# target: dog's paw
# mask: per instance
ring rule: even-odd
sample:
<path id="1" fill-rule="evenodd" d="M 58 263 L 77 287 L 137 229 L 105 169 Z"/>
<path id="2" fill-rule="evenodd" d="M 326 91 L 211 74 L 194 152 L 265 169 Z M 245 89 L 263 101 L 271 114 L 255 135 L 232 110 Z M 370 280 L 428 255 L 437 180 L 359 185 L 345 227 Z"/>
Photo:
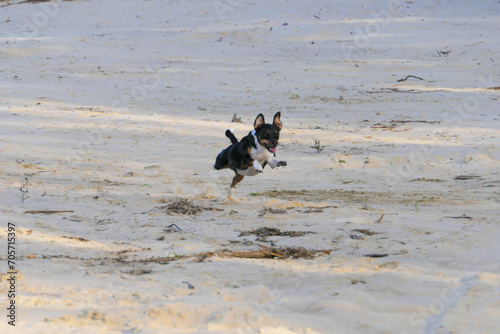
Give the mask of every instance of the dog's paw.
<path id="1" fill-rule="evenodd" d="M 278 167 L 287 166 L 287 162 L 285 161 L 280 160 L 277 164 Z"/>
<path id="2" fill-rule="evenodd" d="M 261 173 L 263 172 L 263 168 L 260 163 L 255 160 L 253 164 L 254 168 L 256 172 Z"/>

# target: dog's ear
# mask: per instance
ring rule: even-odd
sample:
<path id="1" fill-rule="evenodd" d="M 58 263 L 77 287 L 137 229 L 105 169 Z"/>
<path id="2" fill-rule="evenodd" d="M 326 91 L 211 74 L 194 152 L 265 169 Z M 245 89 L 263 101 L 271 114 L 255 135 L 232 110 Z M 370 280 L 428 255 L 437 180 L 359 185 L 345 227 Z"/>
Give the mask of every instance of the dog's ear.
<path id="1" fill-rule="evenodd" d="M 274 116 L 273 120 L 273 124 L 281 130 L 282 128 L 282 123 L 280 119 L 281 115 L 280 111 L 279 113 L 278 111 Z"/>
<path id="2" fill-rule="evenodd" d="M 256 118 L 254 122 L 254 129 L 256 130 L 260 128 L 261 126 L 265 124 L 265 120 L 263 114 L 259 114 Z"/>

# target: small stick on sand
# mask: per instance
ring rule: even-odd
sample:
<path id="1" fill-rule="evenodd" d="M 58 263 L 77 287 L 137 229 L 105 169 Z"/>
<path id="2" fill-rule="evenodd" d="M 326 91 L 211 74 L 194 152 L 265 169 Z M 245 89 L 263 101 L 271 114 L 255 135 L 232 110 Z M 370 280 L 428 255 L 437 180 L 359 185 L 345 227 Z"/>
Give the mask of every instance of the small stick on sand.
<path id="1" fill-rule="evenodd" d="M 469 216 L 467 216 L 464 214 L 461 216 L 446 216 L 443 218 L 458 219 L 469 219 L 469 220 L 473 218 Z"/>
<path id="2" fill-rule="evenodd" d="M 397 80 L 397 82 L 400 82 L 405 81 L 409 78 L 416 78 L 414 79 L 425 80 L 421 78 L 413 75 L 409 75 L 404 78 Z"/>
<path id="3" fill-rule="evenodd" d="M 266 258 L 267 256 L 266 254 L 260 251 L 235 251 L 237 252 L 232 252 L 225 254 L 220 254 L 220 255 L 228 257 L 247 258 Z"/>
<path id="4" fill-rule="evenodd" d="M 374 253 L 375 254 L 367 254 L 363 255 L 366 257 L 375 258 L 380 258 L 389 256 L 391 254 L 385 253 L 378 254 Z"/>
<path id="5" fill-rule="evenodd" d="M 59 210 L 61 211 L 55 210 L 42 210 L 40 211 L 25 211 L 24 214 L 47 214 L 64 213 L 72 213 L 75 211 L 71 210 Z"/>
<path id="6" fill-rule="evenodd" d="M 376 221 L 377 225 L 379 222 L 380 224 L 385 214 L 382 214 L 380 218 Z"/>
<path id="7" fill-rule="evenodd" d="M 182 281 L 182 283 L 188 284 L 187 285 L 189 289 L 194 289 L 194 286 L 190 283 L 186 281 Z"/>

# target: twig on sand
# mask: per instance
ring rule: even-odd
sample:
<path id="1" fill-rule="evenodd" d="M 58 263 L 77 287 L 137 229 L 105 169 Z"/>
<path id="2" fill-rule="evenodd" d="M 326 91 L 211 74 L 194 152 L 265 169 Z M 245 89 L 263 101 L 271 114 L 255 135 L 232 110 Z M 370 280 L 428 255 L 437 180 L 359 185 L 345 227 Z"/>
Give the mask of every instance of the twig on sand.
<path id="1" fill-rule="evenodd" d="M 24 214 L 47 214 L 64 213 L 72 213 L 75 211 L 71 210 L 37 210 L 33 211 L 25 211 Z"/>
<path id="2" fill-rule="evenodd" d="M 182 281 L 182 283 L 188 284 L 187 285 L 189 289 L 194 289 L 194 286 L 190 283 L 186 281 Z"/>
<path id="3" fill-rule="evenodd" d="M 372 236 L 380 233 L 377 232 L 374 232 L 367 229 L 354 229 L 351 231 L 360 233 L 370 236 Z"/>
<path id="4" fill-rule="evenodd" d="M 458 219 L 466 219 L 471 220 L 473 217 L 468 216 L 464 214 L 461 216 L 446 216 L 443 218 Z"/>
<path id="5" fill-rule="evenodd" d="M 178 229 L 180 231 L 182 231 L 181 227 L 180 229 L 176 224 L 172 224 L 168 226 L 167 227 L 167 228 L 174 227 Z"/>
<path id="6" fill-rule="evenodd" d="M 380 224 L 385 214 L 382 214 L 380 218 L 376 221 L 377 225 L 379 222 Z"/>
<path id="7" fill-rule="evenodd" d="M 222 255 L 226 257 L 247 258 L 266 258 L 267 256 L 266 254 L 260 251 L 234 251 L 236 252 L 227 253 Z"/>
<path id="8" fill-rule="evenodd" d="M 375 258 L 388 257 L 386 256 L 397 255 L 403 255 L 409 253 L 405 250 L 403 250 L 397 253 L 376 253 L 364 254 L 365 257 Z"/>
<path id="9" fill-rule="evenodd" d="M 424 80 L 424 79 L 413 75 L 409 75 L 404 78 L 397 80 L 397 82 L 400 82 L 405 81 L 410 78 L 416 78 L 414 79 Z"/>
<path id="10" fill-rule="evenodd" d="M 366 254 L 364 255 L 365 257 L 376 258 L 386 257 L 390 255 L 387 253 L 382 253 L 380 254 Z"/>
<path id="11" fill-rule="evenodd" d="M 479 179 L 482 177 L 475 175 L 460 175 L 453 178 L 456 180 L 468 180 L 475 179 Z"/>
<path id="12" fill-rule="evenodd" d="M 243 123 L 240 116 L 239 118 L 236 113 L 235 115 L 234 113 L 232 120 L 232 122 L 239 123 Z"/>
<path id="13" fill-rule="evenodd" d="M 87 242 L 90 240 L 80 237 L 76 237 L 63 235 L 62 238 L 71 239 L 83 242 Z"/>

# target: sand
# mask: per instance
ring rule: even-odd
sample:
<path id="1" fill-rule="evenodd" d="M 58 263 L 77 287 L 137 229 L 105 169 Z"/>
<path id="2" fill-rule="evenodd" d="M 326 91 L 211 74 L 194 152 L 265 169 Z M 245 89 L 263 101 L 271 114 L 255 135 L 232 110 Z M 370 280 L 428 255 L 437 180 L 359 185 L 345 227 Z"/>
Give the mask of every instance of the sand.
<path id="1" fill-rule="evenodd" d="M 495 333 L 500 328 L 499 127 L 499 4 L 495 1 L 337 1 L 117 1 L 91 0 L 41 3 L 0 2 L 0 89 L 1 249 L 0 259 L 7 260 L 8 222 L 16 229 L 16 327 L 7 324 L 8 266 L 2 265 L 0 332 L 9 333 Z M 289 164 L 246 179 L 236 187 L 234 200 L 225 199 L 233 172 L 210 169 L 218 153 L 230 143 L 223 132 L 231 127 L 239 139 L 248 133 L 258 112 L 269 121 L 280 110 L 284 127 L 276 156 Z M 255 258 L 228 256 L 259 251 L 260 246 L 324 251 L 310 259 L 289 257 Z M 263 227 L 279 229 L 282 235 L 258 236 L 247 233 Z M 71 211 L 48 214 L 25 211 Z M 236 113 L 242 123 L 230 122 Z"/>

